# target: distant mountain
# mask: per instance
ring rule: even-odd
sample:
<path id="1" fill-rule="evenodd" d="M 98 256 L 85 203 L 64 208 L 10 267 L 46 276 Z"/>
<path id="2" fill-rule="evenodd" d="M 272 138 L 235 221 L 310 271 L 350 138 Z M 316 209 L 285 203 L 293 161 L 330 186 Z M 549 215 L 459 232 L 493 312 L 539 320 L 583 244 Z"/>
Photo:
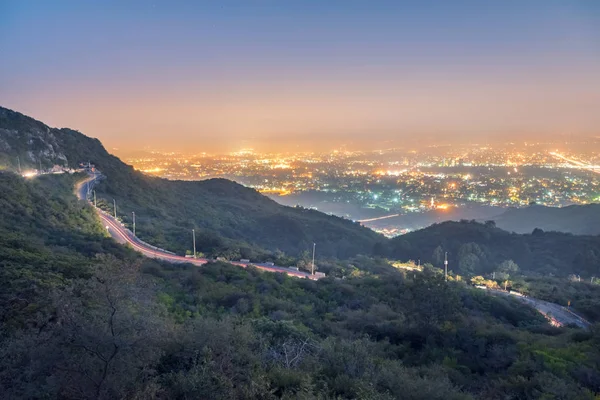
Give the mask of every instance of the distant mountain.
<path id="1" fill-rule="evenodd" d="M 491 222 L 484 224 L 472 221 L 436 223 L 427 228 L 394 238 L 389 242 L 386 255 L 396 259 L 420 259 L 422 263 L 431 263 L 436 267 L 443 268 L 444 253 L 448 251 L 449 269 L 462 275 L 485 274 L 498 270 L 499 263 L 511 259 L 519 265 L 520 271 L 530 274 L 565 276 L 572 274 L 590 276 L 600 276 L 600 236 L 576 236 L 566 233 L 548 232 L 538 229 L 529 234 L 510 233 L 497 227 Z"/>
<path id="2" fill-rule="evenodd" d="M 136 212 L 136 229 L 139 236 L 149 242 L 181 253 L 192 248 L 191 229 L 196 229 L 198 250 L 214 255 L 223 255 L 233 258 L 249 258 L 280 250 L 293 256 L 310 249 L 316 243 L 319 256 L 348 257 L 357 254 L 371 254 L 375 246 L 384 241 L 383 237 L 351 221 L 312 210 L 282 206 L 254 190 L 225 179 L 214 179 L 203 181 L 171 181 L 142 174 L 107 152 L 100 141 L 73 130 L 52 128 L 20 113 L 0 107 L 0 165 L 15 170 L 18 155 L 22 166 L 36 167 L 41 160 L 44 167 L 56 164 L 76 167 L 81 161 L 90 161 L 108 177 L 97 189 L 98 205 L 112 210 L 113 198 L 117 203 L 118 213 L 125 223 L 130 223 L 132 210 Z"/>
<path id="3" fill-rule="evenodd" d="M 531 233 L 536 227 L 545 231 L 554 231 L 565 232 L 580 235 L 596 235 L 600 234 L 600 204 L 590 204 L 588 205 L 576 205 L 558 208 L 556 207 L 547 207 L 539 205 L 532 205 L 526 208 L 513 208 L 509 209 L 494 219 L 497 226 L 508 231 L 520 233 Z"/>

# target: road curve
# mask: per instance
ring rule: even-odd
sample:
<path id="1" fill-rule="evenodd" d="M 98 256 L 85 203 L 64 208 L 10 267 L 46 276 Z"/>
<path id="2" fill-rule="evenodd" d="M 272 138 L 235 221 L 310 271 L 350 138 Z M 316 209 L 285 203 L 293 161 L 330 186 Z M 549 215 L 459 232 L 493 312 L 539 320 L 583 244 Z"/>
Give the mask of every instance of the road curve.
<path id="1" fill-rule="evenodd" d="M 113 239 L 120 243 L 129 245 L 135 250 L 147 257 L 152 258 L 159 259 L 175 263 L 189 263 L 200 266 L 212 261 L 205 258 L 190 258 L 176 255 L 143 242 L 133 235 L 131 231 L 124 226 L 112 216 L 97 208 L 95 208 L 100 219 L 110 235 Z M 228 262 L 231 264 L 242 267 L 252 266 L 265 271 L 284 273 L 290 276 L 315 280 L 320 279 L 310 274 L 283 267 L 262 263 Z M 88 192 L 99 178 L 101 174 L 91 174 L 88 178 L 78 183 L 75 187 L 75 194 L 79 199 L 88 201 Z"/>
<path id="2" fill-rule="evenodd" d="M 507 292 L 501 290 L 487 289 L 490 294 L 514 298 L 519 301 L 536 309 L 548 319 L 559 326 L 572 324 L 582 328 L 589 328 L 591 324 L 587 320 L 568 309 L 560 305 L 531 297 L 527 297 L 513 293 Z"/>

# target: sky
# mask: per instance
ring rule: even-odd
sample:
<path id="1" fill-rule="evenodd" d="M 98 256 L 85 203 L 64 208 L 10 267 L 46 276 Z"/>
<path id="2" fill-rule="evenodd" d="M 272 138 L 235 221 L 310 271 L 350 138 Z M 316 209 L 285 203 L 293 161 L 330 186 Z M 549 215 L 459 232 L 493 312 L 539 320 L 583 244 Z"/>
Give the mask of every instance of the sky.
<path id="1" fill-rule="evenodd" d="M 407 143 L 486 142 L 516 138 L 546 138 L 564 135 L 600 135 L 600 0 L 406 1 L 312 1 L 227 1 L 66 1 L 0 0 L 0 105 L 19 111 L 56 127 L 70 127 L 103 141 L 108 149 L 130 150 L 153 149 L 198 152 L 253 148 L 261 150 L 328 149 L 344 145 L 355 148 Z"/>

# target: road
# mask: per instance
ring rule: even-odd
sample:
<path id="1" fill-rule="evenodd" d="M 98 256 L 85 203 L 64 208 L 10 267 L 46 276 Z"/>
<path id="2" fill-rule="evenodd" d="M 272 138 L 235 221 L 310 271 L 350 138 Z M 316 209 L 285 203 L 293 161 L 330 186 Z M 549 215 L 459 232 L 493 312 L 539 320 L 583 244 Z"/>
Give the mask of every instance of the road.
<path id="1" fill-rule="evenodd" d="M 569 163 L 573 166 L 588 170 L 595 173 L 600 173 L 600 170 L 598 166 L 587 164 L 575 159 L 569 158 L 557 152 L 550 152 L 550 154 L 560 159 Z"/>
<path id="2" fill-rule="evenodd" d="M 112 216 L 103 211 L 98 208 L 95 208 L 100 219 L 110 235 L 113 239 L 120 243 L 129 245 L 135 250 L 139 252 L 146 257 L 159 259 L 175 263 L 189 263 L 200 266 L 215 260 L 204 258 L 190 258 L 177 255 L 163 249 L 158 248 L 142 241 L 138 238 L 128 229 Z M 290 276 L 315 280 L 319 279 L 319 277 L 306 273 L 288 268 L 272 265 L 265 263 L 256 263 L 227 261 L 228 263 L 245 268 L 249 266 L 253 266 L 261 270 L 273 272 L 284 273 Z M 88 197 L 88 193 L 96 182 L 100 178 L 101 174 L 91 174 L 87 179 L 77 184 L 75 188 L 75 194 L 79 199 L 89 201 Z"/>
<path id="3" fill-rule="evenodd" d="M 557 304 L 529 297 L 522 296 L 512 293 L 499 290 L 487 289 L 490 294 L 513 298 L 536 309 L 552 322 L 554 324 L 560 326 L 572 324 L 582 328 L 589 328 L 591 324 L 588 321 L 564 307 Z"/>

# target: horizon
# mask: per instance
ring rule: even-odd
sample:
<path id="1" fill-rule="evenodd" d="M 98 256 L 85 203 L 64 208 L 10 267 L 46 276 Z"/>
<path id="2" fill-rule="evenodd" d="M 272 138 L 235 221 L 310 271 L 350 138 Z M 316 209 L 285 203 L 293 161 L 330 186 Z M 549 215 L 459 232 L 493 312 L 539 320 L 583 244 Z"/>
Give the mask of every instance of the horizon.
<path id="1" fill-rule="evenodd" d="M 360 2 L 302 2 L 249 4 L 233 1 L 213 5 L 206 3 L 177 2 L 84 4 L 72 1 L 26 3 L 9 1 L 0 5 L 0 45 L 10 55 L 0 67 L 0 88 L 4 105 L 55 126 L 69 127 L 101 140 L 107 147 L 128 151 L 150 147 L 166 151 L 229 152 L 249 147 L 264 151 L 312 151 L 329 148 L 375 149 L 387 145 L 486 143 L 598 136 L 600 95 L 594 88 L 600 85 L 600 4 L 588 1 L 560 2 L 551 1 L 509 2 L 492 5 L 463 0 L 452 4 L 383 1 L 368 5 Z"/>

